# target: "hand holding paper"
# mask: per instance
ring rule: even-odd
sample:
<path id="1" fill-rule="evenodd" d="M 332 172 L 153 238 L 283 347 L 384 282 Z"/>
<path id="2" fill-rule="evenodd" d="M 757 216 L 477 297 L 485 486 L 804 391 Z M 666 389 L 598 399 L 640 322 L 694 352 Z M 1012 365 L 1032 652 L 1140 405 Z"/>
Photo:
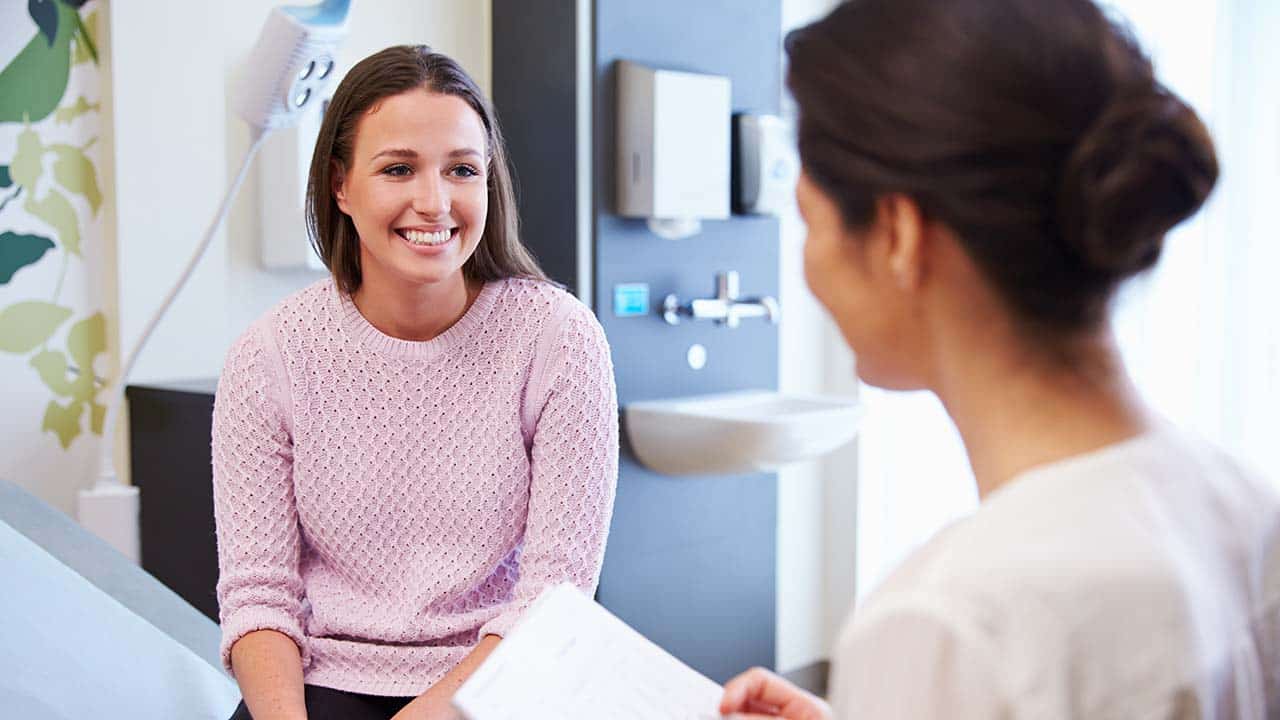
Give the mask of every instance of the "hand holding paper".
<path id="1" fill-rule="evenodd" d="M 567 583 L 545 591 L 511 633 L 454 696 L 454 705 L 470 720 L 720 720 L 718 709 L 723 692 L 720 686 L 680 662 Z"/>

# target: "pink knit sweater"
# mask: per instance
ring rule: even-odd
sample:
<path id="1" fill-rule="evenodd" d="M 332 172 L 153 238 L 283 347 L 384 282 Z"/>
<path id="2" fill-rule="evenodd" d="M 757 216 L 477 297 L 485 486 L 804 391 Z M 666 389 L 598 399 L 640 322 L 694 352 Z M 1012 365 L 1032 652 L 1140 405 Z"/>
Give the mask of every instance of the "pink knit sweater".
<path id="1" fill-rule="evenodd" d="M 224 664 L 235 641 L 250 631 L 272 628 L 293 638 L 302 653 L 306 683 L 362 693 L 405 696 L 423 693 L 465 656 L 484 634 L 504 635 L 543 588 L 566 580 L 591 593 L 598 581 L 615 492 L 618 446 L 616 401 L 608 346 L 595 316 L 573 297 L 545 283 L 513 279 L 487 283 L 464 317 L 434 340 L 413 343 L 386 336 L 370 325 L 329 279 L 290 296 L 252 326 L 230 349 L 216 395 L 213 431 L 213 468 Z"/>

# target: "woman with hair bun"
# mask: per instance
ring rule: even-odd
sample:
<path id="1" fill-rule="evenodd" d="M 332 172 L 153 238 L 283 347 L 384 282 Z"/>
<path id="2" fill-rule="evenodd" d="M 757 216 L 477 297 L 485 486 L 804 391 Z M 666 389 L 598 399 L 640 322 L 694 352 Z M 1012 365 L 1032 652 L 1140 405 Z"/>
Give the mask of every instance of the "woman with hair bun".
<path id="1" fill-rule="evenodd" d="M 1089 0 L 853 0 L 788 38 L 788 83 L 799 107 L 798 139 L 803 171 L 795 192 L 808 229 L 805 252 L 806 279 L 855 352 L 859 377 L 885 389 L 929 389 L 939 397 L 963 438 L 982 501 L 978 512 L 938 533 L 871 594 L 846 624 L 833 649 L 830 706 L 760 668 L 728 683 L 720 711 L 752 717 L 817 718 L 1280 718 L 1280 502 L 1274 489 L 1224 453 L 1151 412 L 1126 374 L 1108 316 L 1118 286 L 1156 264 L 1167 232 L 1202 207 L 1219 174 L 1212 141 L 1194 111 L 1155 79 L 1151 64 L 1131 35 Z"/>

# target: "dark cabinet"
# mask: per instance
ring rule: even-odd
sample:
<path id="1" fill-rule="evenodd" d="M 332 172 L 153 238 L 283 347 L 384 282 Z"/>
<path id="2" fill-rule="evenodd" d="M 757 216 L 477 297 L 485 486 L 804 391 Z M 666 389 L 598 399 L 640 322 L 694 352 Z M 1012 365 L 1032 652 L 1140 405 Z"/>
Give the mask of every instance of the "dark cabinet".
<path id="1" fill-rule="evenodd" d="M 213 508 L 210 440 L 215 380 L 128 386 L 131 478 L 140 491 L 140 543 L 142 567 L 211 619 L 219 620 L 215 590 L 218 572 Z"/>

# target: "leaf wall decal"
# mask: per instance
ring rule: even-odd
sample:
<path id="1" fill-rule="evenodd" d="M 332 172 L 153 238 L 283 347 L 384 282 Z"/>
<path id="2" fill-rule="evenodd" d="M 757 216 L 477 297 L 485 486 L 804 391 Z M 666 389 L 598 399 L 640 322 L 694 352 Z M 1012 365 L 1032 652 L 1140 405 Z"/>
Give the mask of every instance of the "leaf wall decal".
<path id="1" fill-rule="evenodd" d="M 9 169 L 13 182 L 30 189 L 34 189 L 42 173 L 42 159 L 45 149 L 37 133 L 28 126 L 17 135 L 15 153 L 10 162 Z"/>
<path id="2" fill-rule="evenodd" d="M 78 218 L 70 201 L 56 188 L 50 188 L 43 198 L 37 199 L 33 195 L 29 195 L 23 207 L 28 213 L 48 224 L 56 230 L 56 235 L 66 251 L 78 256 L 81 252 L 80 236 Z"/>
<path id="3" fill-rule="evenodd" d="M 57 3 L 53 0 L 28 0 L 28 13 L 36 24 L 39 31 L 46 39 L 48 44 L 52 46 L 56 39 L 59 22 L 59 15 Z"/>
<path id="4" fill-rule="evenodd" d="M 56 27 L 48 26 L 38 31 L 28 44 L 0 72 L 0 122 L 38 122 L 48 116 L 60 103 L 67 86 L 71 64 L 71 42 L 78 29 L 78 15 L 74 9 L 52 0 L 33 1 L 30 6 L 41 6 L 38 12 L 47 13 L 46 7 L 52 6 L 57 12 Z M 52 38 L 46 37 L 43 33 L 46 28 L 57 32 Z M 42 19 L 36 18 L 38 25 Z"/>
<path id="5" fill-rule="evenodd" d="M 31 358 L 30 365 L 37 370 L 39 376 L 44 384 L 57 395 L 65 397 L 73 396 L 75 389 L 72 381 L 68 380 L 68 366 L 66 354 L 60 351 L 47 350 L 38 353 Z"/>
<path id="6" fill-rule="evenodd" d="M 66 124 L 92 112 L 99 112 L 101 108 L 101 103 L 89 103 L 85 97 L 79 96 L 75 102 L 71 105 L 62 107 L 56 110 L 54 114 L 55 120 L 60 124 Z"/>
<path id="7" fill-rule="evenodd" d="M 23 301 L 0 310 L 0 351 L 24 354 L 34 349 L 46 341 L 72 314 L 72 309 L 41 301 Z"/>
<path id="8" fill-rule="evenodd" d="M 67 346 L 69 354 L 79 367 L 83 376 L 92 379 L 93 373 L 93 364 L 96 356 L 107 351 L 105 316 L 100 312 L 78 322 L 72 326 L 68 335 Z M 92 381 L 88 384 L 92 388 Z"/>
<path id="9" fill-rule="evenodd" d="M 34 235 L 6 232 L 0 234 L 0 285 L 8 284 L 17 271 L 40 260 L 48 250 L 55 246 L 53 241 L 45 237 Z"/>
<path id="10" fill-rule="evenodd" d="M 91 61 L 96 65 L 99 61 L 97 47 L 98 43 L 97 20 L 97 11 L 95 10 L 86 18 L 81 19 L 78 13 L 74 15 L 77 25 L 77 29 L 72 48 L 72 64 L 76 65 Z"/>
<path id="11" fill-rule="evenodd" d="M 63 144 L 48 145 L 48 150 L 55 153 L 56 159 L 53 169 L 54 179 L 68 190 L 84 196 L 89 203 L 94 214 L 98 212 L 102 199 L 98 185 L 94 166 L 79 148 Z"/>
<path id="12" fill-rule="evenodd" d="M 69 448 L 71 443 L 81 432 L 80 418 L 83 413 L 85 403 L 81 401 L 75 401 L 65 406 L 52 399 L 47 405 L 42 425 L 42 430 L 55 432 L 64 451 Z"/>

